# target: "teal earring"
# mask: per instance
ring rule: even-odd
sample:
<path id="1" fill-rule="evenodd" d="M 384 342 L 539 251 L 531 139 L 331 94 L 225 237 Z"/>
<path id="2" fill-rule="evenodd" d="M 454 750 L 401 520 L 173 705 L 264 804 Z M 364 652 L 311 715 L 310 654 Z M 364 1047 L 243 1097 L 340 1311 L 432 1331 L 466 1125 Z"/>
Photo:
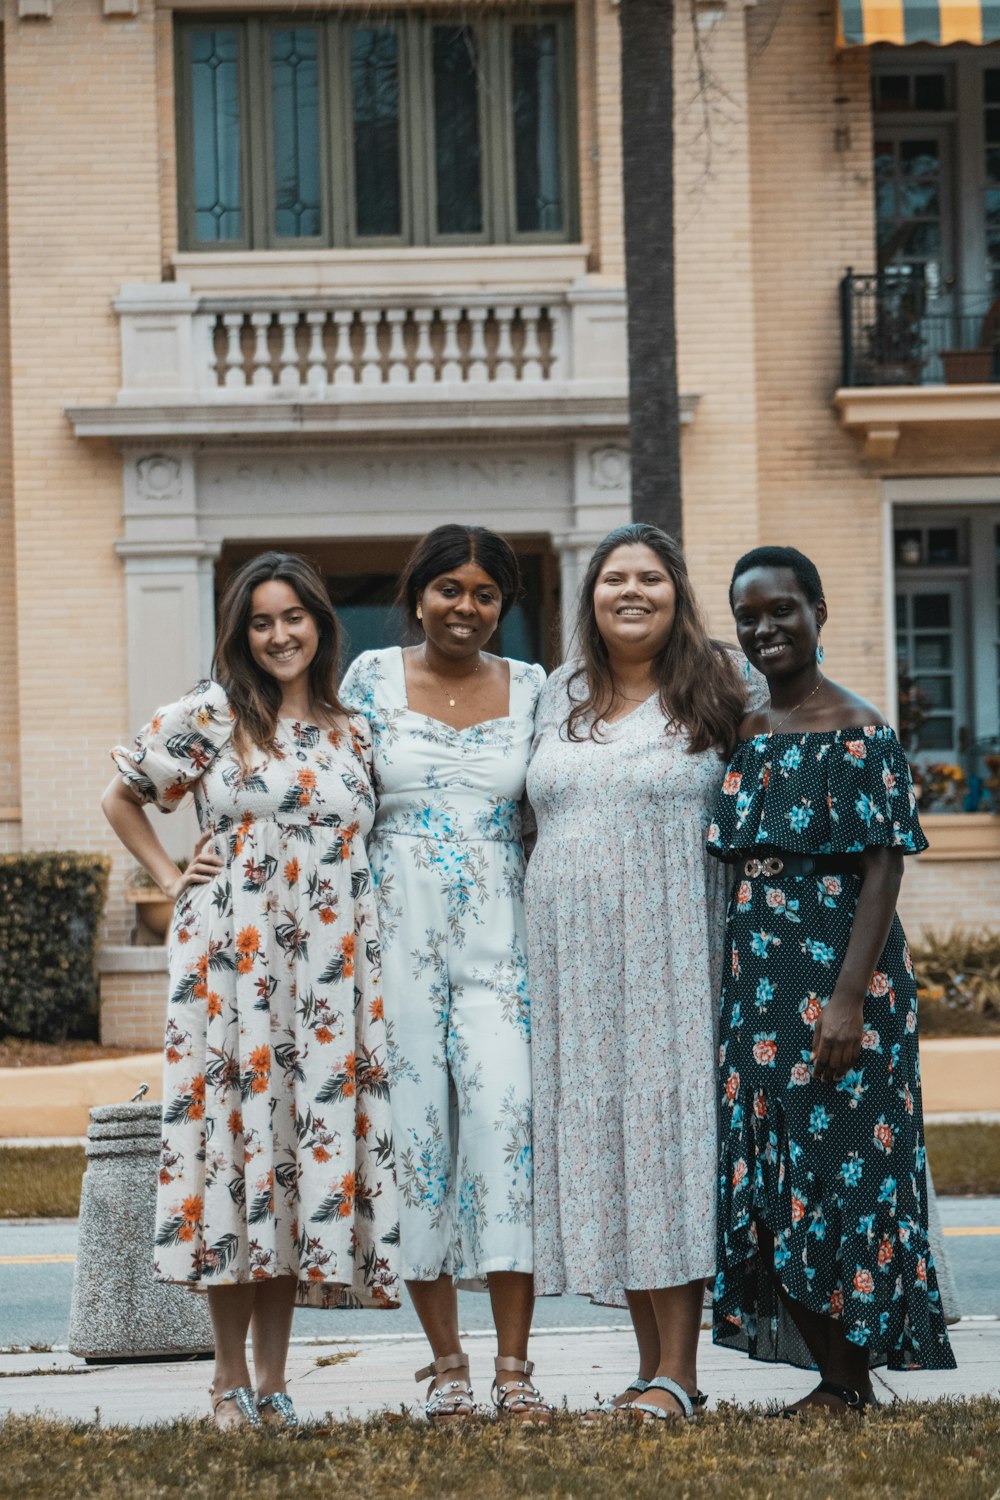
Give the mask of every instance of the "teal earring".
<path id="1" fill-rule="evenodd" d="M 752 670 L 751 665 L 748 659 L 744 657 L 743 672 L 744 678 L 748 683 L 751 679 L 751 674 Z"/>
<path id="2" fill-rule="evenodd" d="M 821 641 L 818 639 L 815 655 L 818 664 L 822 664 L 825 658 L 825 651 Z"/>

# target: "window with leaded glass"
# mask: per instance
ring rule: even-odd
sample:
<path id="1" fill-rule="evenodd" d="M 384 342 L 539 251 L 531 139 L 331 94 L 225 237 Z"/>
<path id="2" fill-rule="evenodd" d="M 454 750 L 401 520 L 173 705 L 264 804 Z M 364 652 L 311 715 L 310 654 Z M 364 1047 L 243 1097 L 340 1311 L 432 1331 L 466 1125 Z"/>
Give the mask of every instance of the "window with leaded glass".
<path id="1" fill-rule="evenodd" d="M 987 184 L 984 196 L 984 216 L 987 258 L 993 291 L 1000 294 L 1000 68 L 986 68 L 983 75 L 984 99 L 985 174 Z"/>
<path id="2" fill-rule="evenodd" d="M 178 181 L 182 246 L 191 249 L 567 241 L 576 235 L 572 12 L 565 10 L 472 15 L 348 12 L 316 18 L 300 12 L 277 18 L 248 16 L 217 23 L 178 17 Z"/>

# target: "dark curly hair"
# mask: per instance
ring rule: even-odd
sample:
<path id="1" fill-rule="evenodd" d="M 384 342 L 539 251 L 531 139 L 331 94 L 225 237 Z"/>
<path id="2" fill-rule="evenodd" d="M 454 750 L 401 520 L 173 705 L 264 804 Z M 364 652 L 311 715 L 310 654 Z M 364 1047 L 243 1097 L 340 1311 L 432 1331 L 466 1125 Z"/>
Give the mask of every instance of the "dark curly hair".
<path id="1" fill-rule="evenodd" d="M 746 553 L 738 559 L 733 569 L 729 590 L 729 602 L 732 609 L 735 582 L 745 573 L 757 568 L 771 568 L 786 569 L 792 572 L 807 601 L 814 606 L 825 598 L 819 573 L 814 563 L 801 552 L 791 546 L 760 546 Z"/>

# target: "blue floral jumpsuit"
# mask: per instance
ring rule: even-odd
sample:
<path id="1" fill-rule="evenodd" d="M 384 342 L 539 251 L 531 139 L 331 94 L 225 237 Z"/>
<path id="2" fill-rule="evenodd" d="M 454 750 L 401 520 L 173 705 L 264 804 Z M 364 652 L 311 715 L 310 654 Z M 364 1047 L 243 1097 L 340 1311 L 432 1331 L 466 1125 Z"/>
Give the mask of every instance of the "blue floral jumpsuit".
<path id="1" fill-rule="evenodd" d="M 510 700 L 507 715 L 460 730 L 408 708 L 402 651 L 396 648 L 361 654 L 346 675 L 341 696 L 371 723 L 378 811 L 369 844 L 382 932 L 383 983 L 399 1198 L 402 1269 L 407 1280 L 433 1280 L 445 1273 L 469 1283 L 495 1271 L 532 1271 L 532 1194 L 530 1020 L 522 891 L 525 865 L 520 810 L 537 700 L 544 678 L 542 668 L 509 660 Z"/>

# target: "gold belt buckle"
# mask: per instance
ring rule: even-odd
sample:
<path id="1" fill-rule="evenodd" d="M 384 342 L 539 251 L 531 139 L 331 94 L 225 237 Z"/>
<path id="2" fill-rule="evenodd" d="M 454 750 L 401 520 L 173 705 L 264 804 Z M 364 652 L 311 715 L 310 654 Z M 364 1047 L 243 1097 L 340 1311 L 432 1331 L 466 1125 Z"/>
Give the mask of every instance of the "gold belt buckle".
<path id="1" fill-rule="evenodd" d="M 754 879 L 761 875 L 770 876 L 775 876 L 781 873 L 784 868 L 784 863 L 779 857 L 769 856 L 762 861 L 755 858 L 748 859 L 745 863 L 743 873 L 748 879 Z"/>

